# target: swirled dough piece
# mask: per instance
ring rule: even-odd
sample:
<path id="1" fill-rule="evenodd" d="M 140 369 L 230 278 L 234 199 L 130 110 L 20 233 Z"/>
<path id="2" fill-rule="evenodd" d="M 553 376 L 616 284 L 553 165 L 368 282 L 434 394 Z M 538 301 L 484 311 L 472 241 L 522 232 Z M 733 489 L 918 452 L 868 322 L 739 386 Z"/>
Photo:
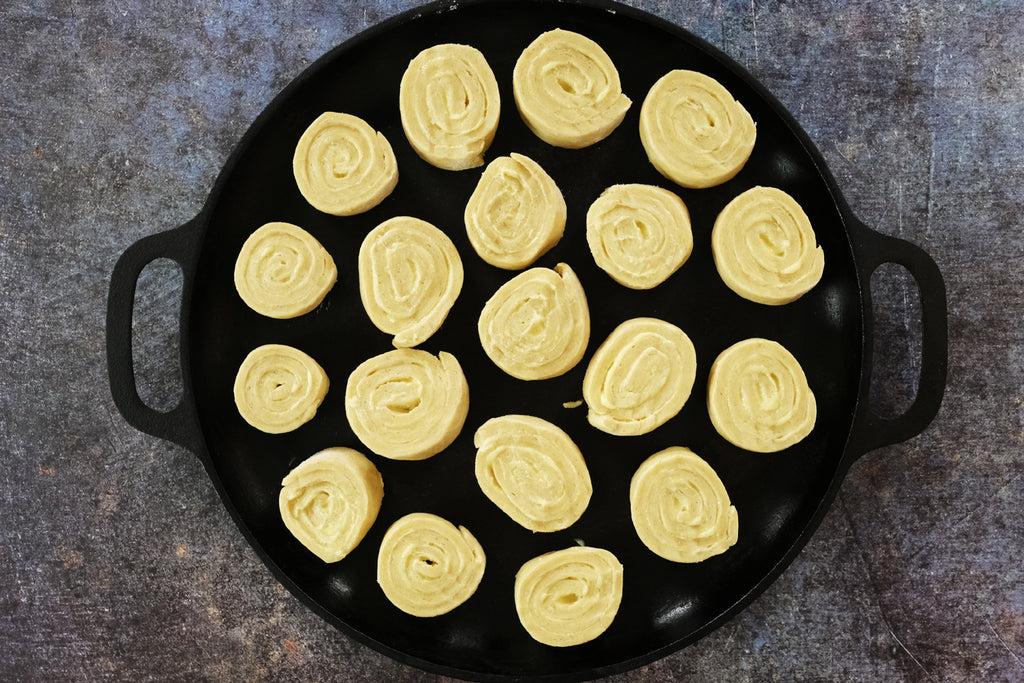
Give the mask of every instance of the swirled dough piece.
<path id="1" fill-rule="evenodd" d="M 738 515 L 721 480 L 711 466 L 687 447 L 670 447 L 651 456 L 641 464 L 631 480 L 630 493 L 631 516 L 636 531 L 642 542 L 657 555 L 674 562 L 687 563 L 699 562 L 723 552 L 736 543 L 738 535 Z"/>
<path id="2" fill-rule="evenodd" d="M 769 305 L 782 305 L 800 298 L 820 281 L 824 267 L 823 249 L 817 245 L 815 234 L 808 217 L 796 200 L 782 190 L 768 187 L 755 187 L 744 192 L 729 202 L 716 219 L 712 233 L 712 252 L 719 275 L 730 289 L 748 300 Z"/>
<path id="3" fill-rule="evenodd" d="M 576 522 L 587 507 L 592 493 L 591 479 L 581 452 L 568 434 L 554 424 L 536 417 L 524 415 L 507 415 L 488 420 L 476 432 L 474 441 L 477 451 L 475 466 L 476 478 L 484 494 L 514 521 L 533 532 L 549 532 L 564 529 Z"/>
<path id="4" fill-rule="evenodd" d="M 333 258 L 311 234 L 299 227 L 286 222 L 272 222 L 259 227 L 244 243 L 237 258 L 234 273 L 235 287 L 243 301 L 256 312 L 272 318 L 289 319 L 308 313 L 318 306 L 337 280 L 337 269 Z"/>
<path id="5" fill-rule="evenodd" d="M 313 358 L 296 348 L 277 344 L 268 344 L 256 348 L 247 355 L 237 372 L 233 390 L 235 403 L 242 417 L 252 426 L 264 432 L 277 434 L 291 431 L 312 419 L 328 390 L 329 382 L 326 374 Z"/>
<path id="6" fill-rule="evenodd" d="M 409 614 L 420 617 L 430 617 L 444 614 L 459 606 L 472 596 L 482 579 L 486 563 L 484 551 L 472 534 L 464 527 L 458 527 L 438 516 L 426 513 L 412 513 L 397 520 L 385 533 L 378 555 L 377 580 L 385 595 L 396 607 Z"/>
<path id="7" fill-rule="evenodd" d="M 392 148 L 384 135 L 376 131 L 360 118 L 346 113 L 325 112 L 314 121 L 300 137 L 293 156 L 293 173 L 301 194 L 316 209 L 333 215 L 346 216 L 362 213 L 376 206 L 391 193 L 398 181 L 398 168 Z"/>
<path id="8" fill-rule="evenodd" d="M 404 73 L 400 84 L 399 103 L 402 125 L 409 143 L 421 158 L 433 165 L 446 170 L 461 170 L 481 166 L 484 162 L 483 156 L 495 136 L 500 116 L 500 98 L 497 81 L 483 54 L 472 46 L 457 44 L 439 44 L 421 51 L 411 62 Z"/>
<path id="9" fill-rule="evenodd" d="M 650 289 L 662 283 L 689 258 L 693 243 L 689 213 L 685 204 L 676 194 L 657 186 L 641 184 L 623 184 L 609 187 L 591 204 L 586 217 L 587 237 L 588 245 L 597 265 L 619 283 L 633 289 Z"/>
<path id="10" fill-rule="evenodd" d="M 593 547 L 575 546 L 566 549 L 550 552 L 531 559 L 520 568 L 515 578 L 514 599 L 519 619 L 528 633 L 537 641 L 550 646 L 565 647 L 589 642 L 605 632 L 614 620 L 621 602 L 623 585 L 623 566 L 610 551 Z"/>
<path id="11" fill-rule="evenodd" d="M 714 427 L 723 438 L 745 450 L 767 453 L 780 451 L 799 442 L 812 431 L 816 418 L 816 402 L 800 364 L 790 352 L 777 342 L 759 338 L 752 338 L 737 343 L 723 351 L 712 364 L 708 384 L 708 411 Z"/>
<path id="12" fill-rule="evenodd" d="M 351 448 L 336 447 L 320 451 L 298 465 L 283 479 L 279 499 L 280 513 L 287 528 L 304 546 L 325 562 L 332 563 L 341 560 L 356 548 L 375 521 L 380 508 L 383 495 L 383 483 L 380 473 L 368 458 Z"/>
<path id="13" fill-rule="evenodd" d="M 656 318 L 635 318 L 619 324 L 597 350 L 590 361 L 583 382 L 583 397 L 588 406 L 588 421 L 596 428 L 613 435 L 638 435 L 650 432 L 677 414 L 689 398 L 696 375 L 696 359 L 694 346 L 688 336 L 677 326 Z"/>
<path id="14" fill-rule="evenodd" d="M 532 268 L 518 275 L 499 288 L 485 304 L 478 322 L 478 330 L 482 346 L 493 362 L 511 376 L 525 380 L 538 380 L 562 375 L 576 365 L 582 357 L 589 341 L 590 323 L 589 309 L 581 283 L 568 265 L 559 262 L 554 269 Z"/>
<path id="15" fill-rule="evenodd" d="M 362 243 L 358 258 L 360 296 L 365 309 L 374 325 L 381 330 L 394 335 L 393 344 L 397 348 L 417 346 L 440 328 L 461 290 L 464 276 L 462 261 L 453 243 L 444 232 L 427 222 L 413 217 L 401 216 L 385 221 L 369 232 Z"/>
<path id="16" fill-rule="evenodd" d="M 642 144 L 652 164 L 661 174 L 680 185 L 689 188 L 705 188 L 723 183 L 736 175 L 746 163 L 754 147 L 756 136 L 756 125 L 747 111 L 719 82 L 708 76 L 694 71 L 674 70 L 665 75 L 652 86 L 641 108 L 639 129 Z"/>
<path id="17" fill-rule="evenodd" d="M 398 460 L 419 460 L 434 456 L 452 443 L 462 429 L 468 412 L 469 396 L 468 385 L 460 365 L 454 356 L 445 352 L 435 356 L 425 351 L 405 348 L 387 352 L 364 361 L 349 376 L 346 389 L 346 415 L 352 429 L 361 442 L 377 455 Z"/>
<path id="18" fill-rule="evenodd" d="M 554 146 L 576 149 L 591 145 L 607 137 L 622 121 L 632 102 L 623 94 L 617 69 L 607 53 L 594 41 L 580 34 L 559 28 L 540 34 L 519 56 L 513 72 L 513 92 L 518 109 L 525 123 L 539 138 Z"/>
<path id="19" fill-rule="evenodd" d="M 555 182 L 538 163 L 523 155 L 512 152 L 510 156 L 496 158 L 488 164 L 468 202 L 464 214 L 465 225 L 470 242 L 477 254 L 487 263 L 503 269 L 520 269 L 529 265 L 560 241 L 565 227 L 567 210 L 563 196 Z"/>

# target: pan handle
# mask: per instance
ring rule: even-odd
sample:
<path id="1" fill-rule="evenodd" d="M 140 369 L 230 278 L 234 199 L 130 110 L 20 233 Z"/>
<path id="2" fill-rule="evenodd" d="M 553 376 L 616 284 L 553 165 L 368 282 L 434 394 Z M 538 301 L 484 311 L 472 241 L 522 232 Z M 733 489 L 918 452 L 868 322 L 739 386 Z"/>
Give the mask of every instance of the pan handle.
<path id="1" fill-rule="evenodd" d="M 922 432 L 936 416 L 942 401 L 947 375 L 947 305 L 945 284 L 937 264 L 923 249 L 907 241 L 878 233 L 854 219 L 850 233 L 861 283 L 866 329 L 864 354 L 866 372 L 863 380 L 848 452 L 855 458 L 877 448 L 902 442 Z M 904 266 L 918 285 L 922 317 L 920 378 L 915 398 L 907 410 L 901 415 L 891 418 L 880 416 L 871 409 L 869 395 L 872 360 L 872 341 L 873 313 L 870 284 L 872 273 L 883 263 L 893 263 Z"/>
<path id="2" fill-rule="evenodd" d="M 183 305 L 179 317 L 179 331 L 183 322 L 184 305 L 191 280 L 200 221 L 198 217 L 177 228 L 145 237 L 131 245 L 119 258 L 112 272 L 107 306 L 106 339 L 108 374 L 114 403 L 129 424 L 144 432 L 174 442 L 199 454 L 202 441 L 193 401 L 187 386 L 178 405 L 166 412 L 156 410 L 146 405 L 140 397 L 136 383 L 132 350 L 132 324 L 135 294 L 138 279 L 144 267 L 158 258 L 167 258 L 176 262 L 182 270 L 184 277 Z M 182 336 L 179 343 L 184 350 L 186 341 Z M 183 374 L 188 374 L 183 362 Z"/>

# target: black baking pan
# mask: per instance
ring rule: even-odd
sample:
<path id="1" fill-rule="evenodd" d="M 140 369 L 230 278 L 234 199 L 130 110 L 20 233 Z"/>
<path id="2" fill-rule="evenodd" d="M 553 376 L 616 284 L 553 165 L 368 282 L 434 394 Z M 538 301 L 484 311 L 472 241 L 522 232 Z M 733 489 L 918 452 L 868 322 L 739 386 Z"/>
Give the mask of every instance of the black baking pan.
<path id="1" fill-rule="evenodd" d="M 281 583 L 341 631 L 403 662 L 447 675 L 480 680 L 535 679 L 583 680 L 635 668 L 695 641 L 734 615 L 765 589 L 803 547 L 823 516 L 850 465 L 866 451 L 910 438 L 926 427 L 938 410 L 946 379 L 946 293 L 939 269 L 920 248 L 868 229 L 852 214 L 816 148 L 785 109 L 741 67 L 712 46 L 670 23 L 614 3 L 499 1 L 466 3 L 446 1 L 403 14 L 360 34 L 319 59 L 274 99 L 239 142 L 197 217 L 179 228 L 147 237 L 127 248 L 114 269 L 109 296 L 107 345 L 110 379 L 116 404 L 129 424 L 195 451 L 245 537 Z M 293 539 L 278 516 L 280 481 L 291 468 L 320 449 L 337 445 L 363 449 L 346 422 L 343 397 L 346 377 L 361 361 L 390 349 L 390 337 L 372 326 L 358 297 L 356 256 L 362 239 L 375 225 L 395 215 L 415 215 L 445 230 L 462 254 L 466 283 L 444 326 L 420 348 L 454 353 L 464 367 L 470 387 L 470 412 L 463 432 L 447 450 L 423 462 L 397 462 L 370 455 L 384 478 L 385 496 L 378 520 L 357 549 L 339 563 L 326 565 Z M 483 354 L 474 325 L 485 300 L 514 273 L 488 266 L 472 251 L 463 226 L 463 208 L 482 170 L 439 171 L 418 158 L 405 139 L 398 113 L 398 85 L 409 60 L 425 47 L 448 42 L 473 44 L 483 52 L 498 79 L 502 101 L 500 126 L 487 159 L 517 151 L 537 160 L 562 188 L 569 211 L 564 238 L 537 265 L 571 264 L 591 303 L 592 331 L 587 354 L 577 368 L 558 378 L 529 383 L 506 376 Z M 582 519 L 564 531 L 538 535 L 521 528 L 486 499 L 475 483 L 473 433 L 487 418 L 523 412 L 552 421 L 567 431 L 581 448 L 593 477 L 593 498 Z M 680 326 L 694 342 L 699 366 L 693 395 L 676 418 L 644 437 L 614 437 L 588 426 L 585 409 L 563 406 L 579 399 L 586 363 L 602 340 L 623 320 L 639 316 L 664 318 Z M 650 86 L 664 73 L 677 68 L 700 71 L 717 79 L 748 109 L 757 124 L 757 142 L 750 160 L 735 178 L 714 188 L 693 191 L 674 186 L 650 166 L 638 138 L 638 110 Z M 515 108 L 510 79 L 517 56 L 538 34 L 560 26 L 596 40 L 614 61 L 633 105 L 622 124 L 604 141 L 583 150 L 554 149 L 530 133 Z M 731 198 L 754 185 L 778 186 L 796 198 L 812 221 L 826 260 L 823 278 L 813 290 L 792 304 L 768 307 L 744 300 L 727 289 L 715 272 L 709 236 L 716 215 Z M 711 363 L 721 350 L 749 336 L 782 342 L 802 364 L 819 405 L 816 427 L 804 441 L 775 455 L 744 452 L 721 439 L 710 423 L 703 395 Z M 631 475 L 648 455 L 673 445 L 689 446 L 717 470 L 739 512 L 739 540 L 729 551 L 698 564 L 676 564 L 657 557 L 639 541 L 630 522 L 628 492 Z M 594 264 L 585 241 L 585 210 L 607 185 L 629 182 L 656 184 L 678 192 L 691 210 L 694 254 L 678 272 L 653 291 L 632 291 L 618 285 Z M 607 548 L 625 565 L 623 601 L 612 627 L 590 644 L 552 648 L 533 641 L 517 621 L 512 590 L 517 567 L 538 554 L 580 543 Z M 375 581 L 376 551 L 389 524 L 414 510 L 434 513 L 470 529 L 487 553 L 487 570 L 475 595 L 451 613 L 427 620 L 406 615 L 389 603 Z M 317 212 L 303 200 L 291 175 L 291 156 L 302 130 L 324 110 L 356 114 L 385 134 L 395 150 L 401 175 L 395 191 L 377 207 L 359 216 L 340 218 Z M 246 307 L 232 286 L 233 263 L 246 236 L 268 221 L 290 221 L 311 231 L 338 262 L 339 281 L 317 310 L 293 320 L 266 319 Z M 921 372 L 916 398 L 903 416 L 885 420 L 868 407 L 873 345 L 870 275 L 888 261 L 906 267 L 919 285 L 922 315 Z M 232 400 L 233 375 L 250 349 L 269 342 L 296 345 L 321 363 L 332 385 L 315 419 L 287 435 L 266 435 L 243 422 Z M 130 348 L 135 283 L 144 266 L 160 256 L 174 260 L 185 273 L 180 317 L 183 399 L 173 410 L 158 413 L 139 400 Z"/>

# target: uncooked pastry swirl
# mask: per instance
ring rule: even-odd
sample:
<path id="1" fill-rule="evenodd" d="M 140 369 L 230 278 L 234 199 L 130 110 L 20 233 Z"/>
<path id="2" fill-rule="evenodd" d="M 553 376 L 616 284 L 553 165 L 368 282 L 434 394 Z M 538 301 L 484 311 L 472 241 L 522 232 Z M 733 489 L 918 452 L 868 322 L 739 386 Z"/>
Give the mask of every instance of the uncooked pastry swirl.
<path id="1" fill-rule="evenodd" d="M 304 546 L 325 562 L 332 563 L 341 560 L 356 548 L 375 521 L 380 508 L 383 495 L 383 483 L 380 473 L 370 460 L 356 450 L 343 447 L 333 447 L 320 451 L 298 465 L 283 479 L 279 499 L 279 509 L 286 527 Z"/>
<path id="2" fill-rule="evenodd" d="M 436 357 L 426 351 L 402 348 L 387 352 L 369 359 L 358 366 L 348 378 L 345 401 L 346 415 L 352 429 L 361 442 L 377 455 L 398 460 L 419 460 L 433 456 L 451 444 L 462 429 L 468 411 L 469 397 L 468 385 L 460 365 L 454 356 L 443 351 Z"/>
<path id="3" fill-rule="evenodd" d="M 277 434 L 291 431 L 312 419 L 328 390 L 329 382 L 326 373 L 309 355 L 294 347 L 277 344 L 268 344 L 256 348 L 247 355 L 237 372 L 233 390 L 235 403 L 242 417 L 252 426 L 264 432 Z"/>
<path id="4" fill-rule="evenodd" d="M 243 301 L 256 312 L 272 318 L 289 319 L 308 313 L 317 307 L 336 282 L 337 268 L 331 256 L 312 235 L 298 226 L 283 222 L 270 222 L 257 229 L 244 243 L 237 258 L 234 273 L 235 287 Z"/>
<path id="5" fill-rule="evenodd" d="M 360 296 L 365 309 L 373 324 L 384 332 L 395 335 L 392 343 L 397 348 L 417 346 L 440 328 L 461 290 L 464 276 L 462 261 L 453 243 L 444 232 L 427 222 L 413 217 L 400 216 L 385 221 L 369 232 L 362 242 L 358 258 Z"/>
<path id="6" fill-rule="evenodd" d="M 751 338 L 734 344 L 722 352 L 711 366 L 708 387 L 708 411 L 713 424 L 720 435 L 733 444 L 747 450 L 766 453 L 780 451 L 799 442 L 812 431 L 816 418 L 816 402 L 800 364 L 792 354 L 778 342 L 759 338 Z"/>
<path id="7" fill-rule="evenodd" d="M 623 567 L 614 554 L 605 549 L 582 546 L 575 546 L 541 555 L 526 562 L 516 574 L 514 596 L 517 613 L 524 628 L 537 641 L 550 646 L 563 647 L 581 644 L 592 640 L 604 633 L 614 620 L 621 602 L 623 586 Z"/>
<path id="8" fill-rule="evenodd" d="M 492 361 L 508 374 L 523 380 L 546 379 L 564 374 L 579 362 L 587 347 L 590 331 L 589 309 L 581 283 L 568 265 L 559 262 L 553 269 L 536 267 L 523 272 L 498 289 L 486 303 L 479 318 L 478 330 L 482 346 Z"/>
<path id="9" fill-rule="evenodd" d="M 576 149 L 591 145 L 605 138 L 620 124 L 631 104 L 631 100 L 623 94 L 618 72 L 609 56 L 596 42 L 580 34 L 560 29 L 556 29 L 540 34 L 519 56 L 513 72 L 513 92 L 518 109 L 525 123 L 539 138 L 554 146 Z"/>
<path id="10" fill-rule="evenodd" d="M 620 284 L 633 289 L 650 289 L 662 283 L 689 258 L 693 243 L 689 213 L 685 204 L 676 194 L 654 185 L 636 184 L 622 184 L 608 187 L 589 207 L 586 218 L 588 245 L 596 263 Z"/>
<path id="11" fill-rule="evenodd" d="M 497 81 L 483 54 L 472 46 L 457 44 L 440 44 L 423 50 L 410 63 L 403 75 L 400 86 L 399 102 L 401 122 L 409 143 L 421 158 L 433 165 L 446 170 L 461 170 L 481 166 L 484 162 L 483 156 L 493 140 L 499 122 L 500 100 Z"/>
<path id="12" fill-rule="evenodd" d="M 511 156 L 498 157 L 491 161 L 485 169 L 466 206 L 464 217 L 467 234 L 475 251 L 487 263 L 505 269 L 521 269 L 531 264 L 555 245 L 562 237 L 566 221 L 567 208 L 563 197 L 555 182 L 538 163 L 523 155 L 512 152 Z"/>
<path id="13" fill-rule="evenodd" d="M 474 443 L 477 449 L 475 464 L 476 478 L 484 494 L 513 520 L 531 531 L 548 532 L 564 529 L 576 522 L 587 507 L 592 493 L 591 479 L 581 452 L 568 434 L 554 424 L 540 418 L 526 415 L 506 415 L 488 420 L 475 432 Z"/>
<path id="14" fill-rule="evenodd" d="M 385 533 L 378 555 L 377 581 L 386 596 L 396 607 L 409 614 L 420 617 L 430 617 L 444 614 L 459 606 L 473 595 L 484 574 L 486 559 L 483 548 L 465 527 L 457 527 L 441 517 L 427 513 L 411 513 L 397 520 Z"/>
<path id="15" fill-rule="evenodd" d="M 661 174 L 680 185 L 689 188 L 704 188 L 720 184 L 734 177 L 746 163 L 754 147 L 757 127 L 748 112 L 719 82 L 704 74 L 686 70 L 674 70 L 659 79 L 650 89 L 641 108 L 639 129 L 641 141 L 650 161 Z"/>
<path id="16" fill-rule="evenodd" d="M 758 186 L 744 192 L 728 203 L 716 219 L 712 233 L 712 253 L 720 276 L 728 287 L 747 300 L 770 305 L 782 305 L 800 298 L 820 281 L 824 267 L 823 249 L 817 245 L 815 234 L 807 215 L 793 197 L 780 189 Z"/>
<path id="17" fill-rule="evenodd" d="M 398 181 L 398 170 L 395 156 L 387 139 L 363 120 L 347 113 L 325 112 L 312 123 L 300 137 L 293 156 L 293 173 L 301 194 L 316 209 L 333 215 L 346 216 L 362 213 L 376 206 L 391 193 Z"/>
<path id="18" fill-rule="evenodd" d="M 673 562 L 694 563 L 722 553 L 736 543 L 738 535 L 738 515 L 720 478 L 709 464 L 686 447 L 670 447 L 651 456 L 641 464 L 631 480 L 630 493 L 631 517 L 637 533 L 643 543 L 656 554 Z"/>
<path id="19" fill-rule="evenodd" d="M 613 435 L 638 435 L 650 432 L 677 414 L 689 397 L 696 376 L 696 358 L 694 346 L 688 336 L 677 326 L 656 318 L 633 318 L 617 326 L 594 354 L 588 366 L 583 383 L 583 395 L 589 409 L 588 420 L 594 427 Z"/>

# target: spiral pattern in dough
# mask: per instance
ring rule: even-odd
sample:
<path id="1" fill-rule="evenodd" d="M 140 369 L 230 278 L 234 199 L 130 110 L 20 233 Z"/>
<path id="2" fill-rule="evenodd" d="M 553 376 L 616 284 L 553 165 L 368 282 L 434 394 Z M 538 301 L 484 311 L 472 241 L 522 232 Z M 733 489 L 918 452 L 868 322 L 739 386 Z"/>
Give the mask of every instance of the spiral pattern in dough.
<path id="1" fill-rule="evenodd" d="M 394 335 L 393 344 L 396 348 L 416 346 L 427 339 L 440 328 L 461 290 L 464 276 L 462 261 L 453 243 L 444 232 L 427 222 L 413 217 L 401 216 L 385 221 L 369 232 L 362 242 L 358 258 L 360 296 L 367 314 L 378 329 Z"/>
<path id="2" fill-rule="evenodd" d="M 378 553 L 377 581 L 389 601 L 404 612 L 419 617 L 431 617 L 447 613 L 469 599 L 477 589 L 485 570 L 486 558 L 482 547 L 465 527 L 456 527 L 447 520 L 429 513 L 411 513 L 397 520 L 385 533 Z"/>
<path id="3" fill-rule="evenodd" d="M 500 98 L 497 81 L 483 54 L 472 46 L 456 44 L 441 44 L 423 50 L 410 63 L 401 80 L 399 98 L 401 122 L 409 143 L 421 158 L 434 166 L 447 170 L 461 170 L 481 166 L 484 162 L 483 153 L 489 148 L 497 129 L 500 112 Z"/>
<path id="4" fill-rule="evenodd" d="M 738 515 L 721 480 L 711 466 L 687 447 L 670 447 L 651 456 L 641 464 L 631 480 L 630 499 L 632 521 L 640 539 L 653 553 L 673 562 L 694 563 L 722 553 L 736 543 L 738 535 Z"/>
<path id="5" fill-rule="evenodd" d="M 375 521 L 380 508 L 383 495 L 383 483 L 380 473 L 368 458 L 351 448 L 336 447 L 320 451 L 298 465 L 283 479 L 279 499 L 280 513 L 287 528 L 302 544 L 324 562 L 331 563 L 341 560 L 356 548 Z"/>
<path id="6" fill-rule="evenodd" d="M 816 402 L 800 364 L 790 352 L 777 342 L 759 338 L 752 338 L 737 343 L 723 351 L 712 365 L 708 385 L 708 410 L 712 423 L 723 438 L 745 450 L 767 453 L 780 451 L 799 442 L 812 431 L 816 418 Z"/>
<path id="7" fill-rule="evenodd" d="M 395 156 L 387 139 L 358 117 L 345 113 L 325 112 L 312 123 L 300 137 L 293 156 L 293 173 L 301 194 L 316 209 L 333 215 L 346 216 L 362 213 L 376 206 L 391 193 L 398 181 L 398 170 Z"/>
<path id="8" fill-rule="evenodd" d="M 531 559 L 522 566 L 516 575 L 514 593 L 515 604 L 520 621 L 531 637 L 543 644 L 558 647 L 577 645 L 593 640 L 606 631 L 614 620 L 621 602 L 623 585 L 623 566 L 609 550 L 575 545 L 567 549 L 550 552 Z"/>
<path id="9" fill-rule="evenodd" d="M 586 217 L 588 245 L 597 265 L 619 283 L 633 289 L 650 289 L 662 283 L 670 276 L 689 258 L 693 243 L 689 213 L 685 204 L 676 194 L 657 186 L 640 184 L 623 184 L 609 187 L 591 204 Z"/>
<path id="10" fill-rule="evenodd" d="M 567 210 L 563 196 L 554 181 L 537 162 L 521 154 L 513 153 L 509 156 L 496 158 L 488 164 L 466 206 L 464 219 L 468 237 L 475 251 L 487 263 L 503 269 L 520 269 L 529 265 L 560 241 L 565 227 Z"/>
<path id="11" fill-rule="evenodd" d="M 607 137 L 622 121 L 632 102 L 623 94 L 618 72 L 609 56 L 596 42 L 580 34 L 560 29 L 555 29 L 539 35 L 519 56 L 513 72 L 513 92 L 518 109 L 525 123 L 539 138 L 554 146 L 576 149 L 591 145 Z"/>
<path id="12" fill-rule="evenodd" d="M 264 432 L 277 434 L 291 431 L 312 419 L 328 390 L 329 382 L 326 374 L 313 358 L 296 348 L 277 344 L 267 344 L 252 350 L 243 361 L 236 375 L 233 390 L 236 407 L 243 418 L 252 426 Z"/>
<path id="13" fill-rule="evenodd" d="M 650 432 L 676 415 L 689 398 L 696 375 L 696 358 L 694 346 L 688 336 L 677 326 L 656 318 L 635 318 L 618 325 L 593 355 L 583 380 L 583 397 L 588 406 L 588 421 L 596 428 L 614 435 L 638 435 Z"/>
<path id="14" fill-rule="evenodd" d="M 425 351 L 405 348 L 387 352 L 369 359 L 358 366 L 348 378 L 345 401 L 346 415 L 352 429 L 361 442 L 377 455 L 398 460 L 421 460 L 435 455 L 451 444 L 461 431 L 468 412 L 469 396 L 468 385 L 460 365 L 454 356 L 445 352 L 435 356 Z"/>
<path id="15" fill-rule="evenodd" d="M 488 420 L 476 432 L 474 441 L 477 451 L 475 466 L 476 478 L 484 494 L 514 521 L 533 532 L 549 532 L 564 529 L 576 522 L 589 504 L 592 492 L 590 475 L 581 452 L 568 434 L 554 424 L 536 417 L 524 415 L 507 415 Z"/>
<path id="16" fill-rule="evenodd" d="M 716 80 L 697 71 L 675 70 L 665 75 L 652 86 L 641 108 L 639 129 L 642 144 L 650 161 L 661 174 L 680 185 L 689 188 L 705 188 L 723 183 L 736 175 L 746 163 L 754 147 L 756 136 L 756 125 L 746 109 Z"/>
<path id="17" fill-rule="evenodd" d="M 712 233 L 712 253 L 720 276 L 728 287 L 744 298 L 762 304 L 781 305 L 796 300 L 820 282 L 824 267 L 823 249 L 817 245 L 815 234 L 808 217 L 796 200 L 782 190 L 759 186 L 746 191 L 729 202 L 716 219 Z"/>
<path id="18" fill-rule="evenodd" d="M 581 283 L 568 265 L 559 262 L 554 269 L 532 268 L 518 275 L 499 288 L 486 303 L 479 318 L 478 330 L 482 346 L 493 362 L 511 376 L 525 380 L 538 380 L 562 375 L 576 365 L 582 357 L 589 341 L 590 323 L 589 309 Z"/>

